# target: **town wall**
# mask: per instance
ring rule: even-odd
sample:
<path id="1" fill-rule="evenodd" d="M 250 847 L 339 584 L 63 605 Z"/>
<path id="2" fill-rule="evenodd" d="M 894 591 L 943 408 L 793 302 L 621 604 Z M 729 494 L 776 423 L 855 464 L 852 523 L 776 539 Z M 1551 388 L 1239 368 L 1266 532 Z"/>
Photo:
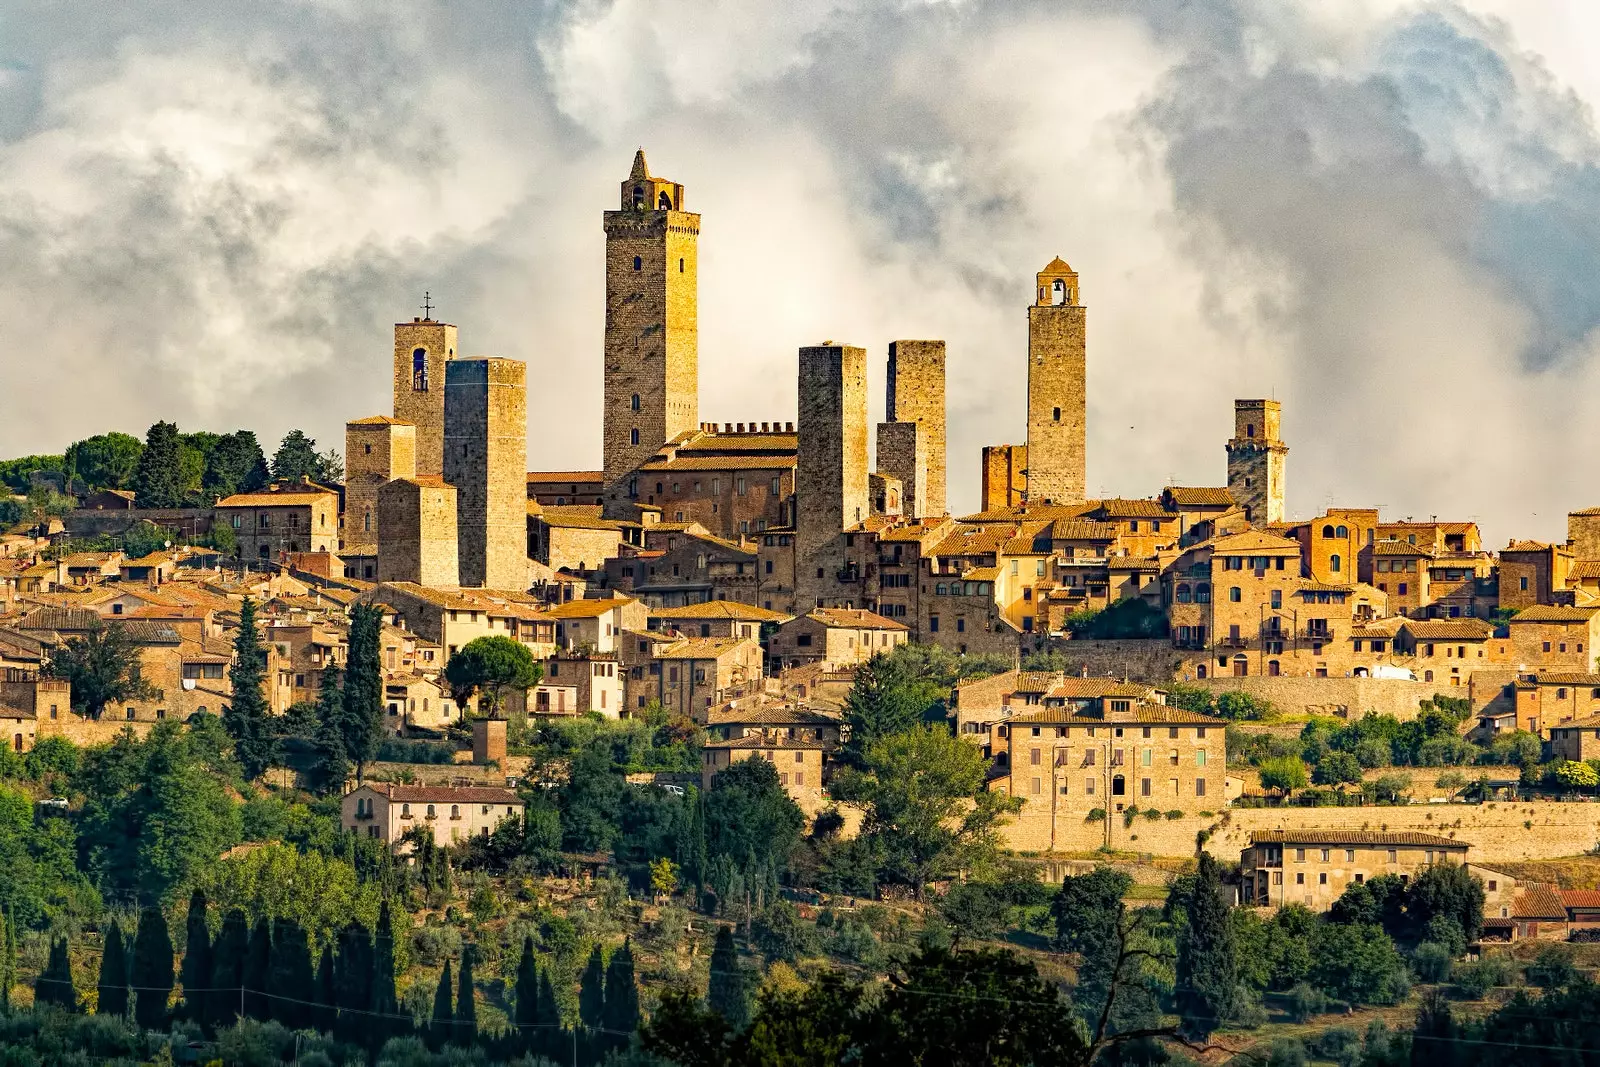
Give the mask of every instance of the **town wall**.
<path id="1" fill-rule="evenodd" d="M 121 534 L 140 522 L 146 521 L 189 538 L 210 534 L 215 512 L 209 508 L 148 509 L 134 509 L 122 510 L 73 510 L 62 517 L 63 528 L 70 536 L 84 538 Z"/>
<path id="2" fill-rule="evenodd" d="M 1183 683 L 1215 692 L 1241 692 L 1269 702 L 1284 714 L 1332 716 L 1343 718 L 1359 718 L 1368 712 L 1392 715 L 1402 720 L 1414 719 L 1421 703 L 1437 694 L 1452 695 L 1448 686 L 1441 683 L 1369 677 L 1286 677 L 1249 676 L 1199 680 Z"/>

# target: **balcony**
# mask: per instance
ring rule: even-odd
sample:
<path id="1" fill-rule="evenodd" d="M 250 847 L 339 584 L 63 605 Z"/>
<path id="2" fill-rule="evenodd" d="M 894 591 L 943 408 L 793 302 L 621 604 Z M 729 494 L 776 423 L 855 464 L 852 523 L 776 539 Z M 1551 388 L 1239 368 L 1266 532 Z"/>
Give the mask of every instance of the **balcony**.
<path id="1" fill-rule="evenodd" d="M 371 810 L 359 809 L 354 813 L 353 818 L 358 821 L 369 821 L 374 818 L 374 814 Z"/>
<path id="2" fill-rule="evenodd" d="M 845 583 L 852 583 L 860 581 L 860 573 L 853 567 L 840 568 L 836 573 L 835 577 L 838 582 Z"/>

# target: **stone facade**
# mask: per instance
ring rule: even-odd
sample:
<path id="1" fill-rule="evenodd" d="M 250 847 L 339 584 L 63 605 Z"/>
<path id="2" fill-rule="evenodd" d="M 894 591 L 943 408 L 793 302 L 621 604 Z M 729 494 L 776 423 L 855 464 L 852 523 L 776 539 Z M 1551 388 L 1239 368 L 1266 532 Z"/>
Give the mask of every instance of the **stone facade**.
<path id="1" fill-rule="evenodd" d="M 438 476 L 443 475 L 443 447 L 445 428 L 445 387 L 447 363 L 456 356 L 457 327 L 430 319 L 415 319 L 410 323 L 396 323 L 394 333 L 394 418 L 416 426 L 416 474 Z"/>
<path id="2" fill-rule="evenodd" d="M 515 790 L 489 787 L 446 787 L 367 783 L 344 795 L 341 804 L 341 826 L 347 832 L 368 836 L 392 844 L 412 828 L 420 827 L 430 832 L 438 846 L 456 845 L 470 837 L 486 837 L 504 820 L 520 817 L 525 804 Z"/>
<path id="3" fill-rule="evenodd" d="M 338 494 L 333 490 L 314 484 L 303 483 L 278 483 L 260 492 L 235 494 L 219 501 L 216 509 L 217 521 L 231 525 L 235 533 L 238 558 L 252 560 L 276 560 L 288 553 L 335 551 L 338 543 Z"/>
<path id="4" fill-rule="evenodd" d="M 833 586 L 841 564 L 838 533 L 865 520 L 869 514 L 866 354 L 863 348 L 846 345 L 827 344 L 799 349 L 799 451 L 797 469 L 796 605 L 804 611 L 818 605 Z"/>
<path id="5" fill-rule="evenodd" d="M 1568 518 L 1568 538 L 1566 546 L 1576 561 L 1600 561 L 1600 508 L 1590 508 L 1569 513 Z"/>
<path id="6" fill-rule="evenodd" d="M 882 514 L 898 514 L 910 519 L 925 514 L 929 456 L 928 439 L 925 428 L 916 422 L 884 422 L 877 425 L 877 473 L 873 477 L 875 484 L 881 479 L 886 488 L 889 481 L 899 482 L 899 507 L 892 507 L 887 496 L 879 503 L 878 490 L 874 489 L 874 512 Z"/>
<path id="7" fill-rule="evenodd" d="M 642 150 L 637 153 L 629 178 L 622 182 L 619 210 L 604 212 L 606 243 L 606 310 L 604 356 L 604 473 L 607 486 L 619 480 L 649 459 L 668 440 L 698 427 L 697 250 L 700 217 L 683 210 L 684 186 L 650 176 Z"/>
<path id="8" fill-rule="evenodd" d="M 1027 496 L 1027 445 L 992 445 L 982 449 L 982 479 L 980 511 L 990 512 L 1022 506 Z"/>
<path id="9" fill-rule="evenodd" d="M 433 588 L 451 588 L 459 586 L 457 489 L 438 476 L 418 476 L 411 478 L 399 478 L 385 484 L 378 489 L 378 527 L 382 534 L 378 549 L 378 581 L 383 582 L 410 582 Z"/>
<path id="10" fill-rule="evenodd" d="M 1027 500 L 1031 503 L 1075 504 L 1086 498 L 1086 310 L 1079 300 L 1078 275 L 1058 257 L 1037 274 L 1037 299 L 1029 308 Z"/>
<path id="11" fill-rule="evenodd" d="M 1226 444 L 1229 494 L 1244 508 L 1248 520 L 1254 525 L 1283 522 L 1284 513 L 1284 481 L 1288 448 L 1280 438 L 1281 402 L 1267 399 L 1241 399 L 1235 401 L 1235 435 Z"/>
<path id="12" fill-rule="evenodd" d="M 892 465 L 884 460 L 884 428 L 880 424 L 878 470 L 900 478 L 905 496 L 904 515 L 916 519 L 946 514 L 946 347 L 941 340 L 898 340 L 890 343 L 887 377 L 886 414 L 889 424 L 915 423 L 920 428 L 908 466 L 902 459 Z"/>
<path id="13" fill-rule="evenodd" d="M 526 589 L 529 583 L 527 541 L 526 456 L 526 365 L 521 361 L 503 358 L 477 357 L 453 360 L 447 366 L 445 456 L 445 480 L 457 488 L 459 575 L 463 586 L 503 589 Z"/>
<path id="14" fill-rule="evenodd" d="M 397 478 L 410 478 L 417 474 L 416 427 L 385 415 L 347 422 L 345 460 L 345 497 L 340 550 L 360 555 L 376 554 L 378 542 L 378 490 L 384 483 Z"/>
<path id="15" fill-rule="evenodd" d="M 1385 874 L 1414 875 L 1432 865 L 1445 862 L 1466 863 L 1469 843 L 1432 834 L 1411 832 L 1333 831 L 1266 831 L 1253 836 L 1251 845 L 1241 852 L 1241 903 L 1262 906 L 1302 905 L 1319 912 L 1328 910 L 1348 886 Z"/>

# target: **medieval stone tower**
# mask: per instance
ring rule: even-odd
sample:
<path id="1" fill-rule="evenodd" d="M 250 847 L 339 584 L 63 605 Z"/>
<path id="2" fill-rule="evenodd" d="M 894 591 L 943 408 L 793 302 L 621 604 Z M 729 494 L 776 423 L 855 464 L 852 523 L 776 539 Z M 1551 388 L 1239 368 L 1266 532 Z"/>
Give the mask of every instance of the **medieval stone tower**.
<path id="1" fill-rule="evenodd" d="M 1275 400 L 1259 399 L 1237 399 L 1235 403 L 1235 434 L 1226 444 L 1228 489 L 1236 502 L 1245 510 L 1247 520 L 1256 526 L 1283 521 L 1286 459 L 1288 448 L 1280 438 L 1281 403 Z"/>
<path id="2" fill-rule="evenodd" d="M 1029 309 L 1028 413 L 1026 497 L 1029 503 L 1076 504 L 1086 499 L 1086 309 L 1080 302 L 1078 275 L 1057 256 L 1037 275 L 1036 302 Z"/>
<path id="3" fill-rule="evenodd" d="M 650 176 L 642 149 L 636 155 L 629 178 L 621 183 L 620 210 L 605 212 L 606 258 L 606 313 L 604 355 L 604 477 L 608 485 L 628 474 L 674 436 L 698 428 L 697 250 L 700 216 L 683 210 L 684 186 Z"/>
<path id="4" fill-rule="evenodd" d="M 384 582 L 411 582 L 431 588 L 453 588 L 459 585 L 457 534 L 458 529 L 457 490 L 436 475 L 397 478 L 382 485 L 377 492 L 378 526 L 382 533 L 377 552 L 377 578 Z"/>
<path id="5" fill-rule="evenodd" d="M 996 511 L 1020 506 L 1025 502 L 1027 479 L 1027 445 L 1002 445 L 984 446 L 982 450 L 981 493 L 981 512 Z"/>
<path id="6" fill-rule="evenodd" d="M 825 598 L 842 563 L 839 532 L 860 523 L 869 513 L 866 354 L 864 348 L 829 343 L 799 349 L 798 397 L 799 403 L 796 508 L 795 588 L 797 610 L 808 611 Z"/>
<path id="7" fill-rule="evenodd" d="M 459 572 L 461 585 L 521 591 L 528 587 L 526 465 L 526 364 L 507 358 L 475 357 L 450 361 L 446 367 L 445 395 L 444 480 L 457 489 Z"/>
<path id="8" fill-rule="evenodd" d="M 414 477 L 416 473 L 416 426 L 387 416 L 375 416 L 347 423 L 345 459 L 346 473 L 342 550 L 352 554 L 371 555 L 377 552 L 379 537 L 378 488 L 392 479 Z"/>
<path id="9" fill-rule="evenodd" d="M 445 364 L 456 356 L 457 326 L 419 317 L 408 323 L 396 324 L 394 332 L 394 418 L 416 426 L 416 474 L 441 475 L 443 467 Z"/>
<path id="10" fill-rule="evenodd" d="M 886 395 L 887 421 L 878 425 L 878 471 L 901 480 L 905 515 L 916 520 L 946 513 L 946 409 L 945 342 L 933 340 L 899 340 L 890 343 Z"/>

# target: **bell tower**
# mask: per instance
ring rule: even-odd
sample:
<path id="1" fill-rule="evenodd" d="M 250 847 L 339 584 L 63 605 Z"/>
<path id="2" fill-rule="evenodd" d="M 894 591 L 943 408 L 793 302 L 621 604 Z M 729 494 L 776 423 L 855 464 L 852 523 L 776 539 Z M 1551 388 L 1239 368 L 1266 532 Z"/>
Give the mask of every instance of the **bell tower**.
<path id="1" fill-rule="evenodd" d="M 1050 503 L 1068 505 L 1084 502 L 1086 489 L 1086 308 L 1081 304 L 1077 273 L 1058 256 L 1037 274 L 1035 303 L 1028 308 L 1029 337 L 1026 499 L 1029 504 Z"/>
<path id="2" fill-rule="evenodd" d="M 604 212 L 606 243 L 606 313 L 604 351 L 604 478 L 608 486 L 629 474 L 673 437 L 698 428 L 697 250 L 700 216 L 684 211 L 684 186 L 650 174 L 641 148 L 621 189 L 619 210 Z"/>

